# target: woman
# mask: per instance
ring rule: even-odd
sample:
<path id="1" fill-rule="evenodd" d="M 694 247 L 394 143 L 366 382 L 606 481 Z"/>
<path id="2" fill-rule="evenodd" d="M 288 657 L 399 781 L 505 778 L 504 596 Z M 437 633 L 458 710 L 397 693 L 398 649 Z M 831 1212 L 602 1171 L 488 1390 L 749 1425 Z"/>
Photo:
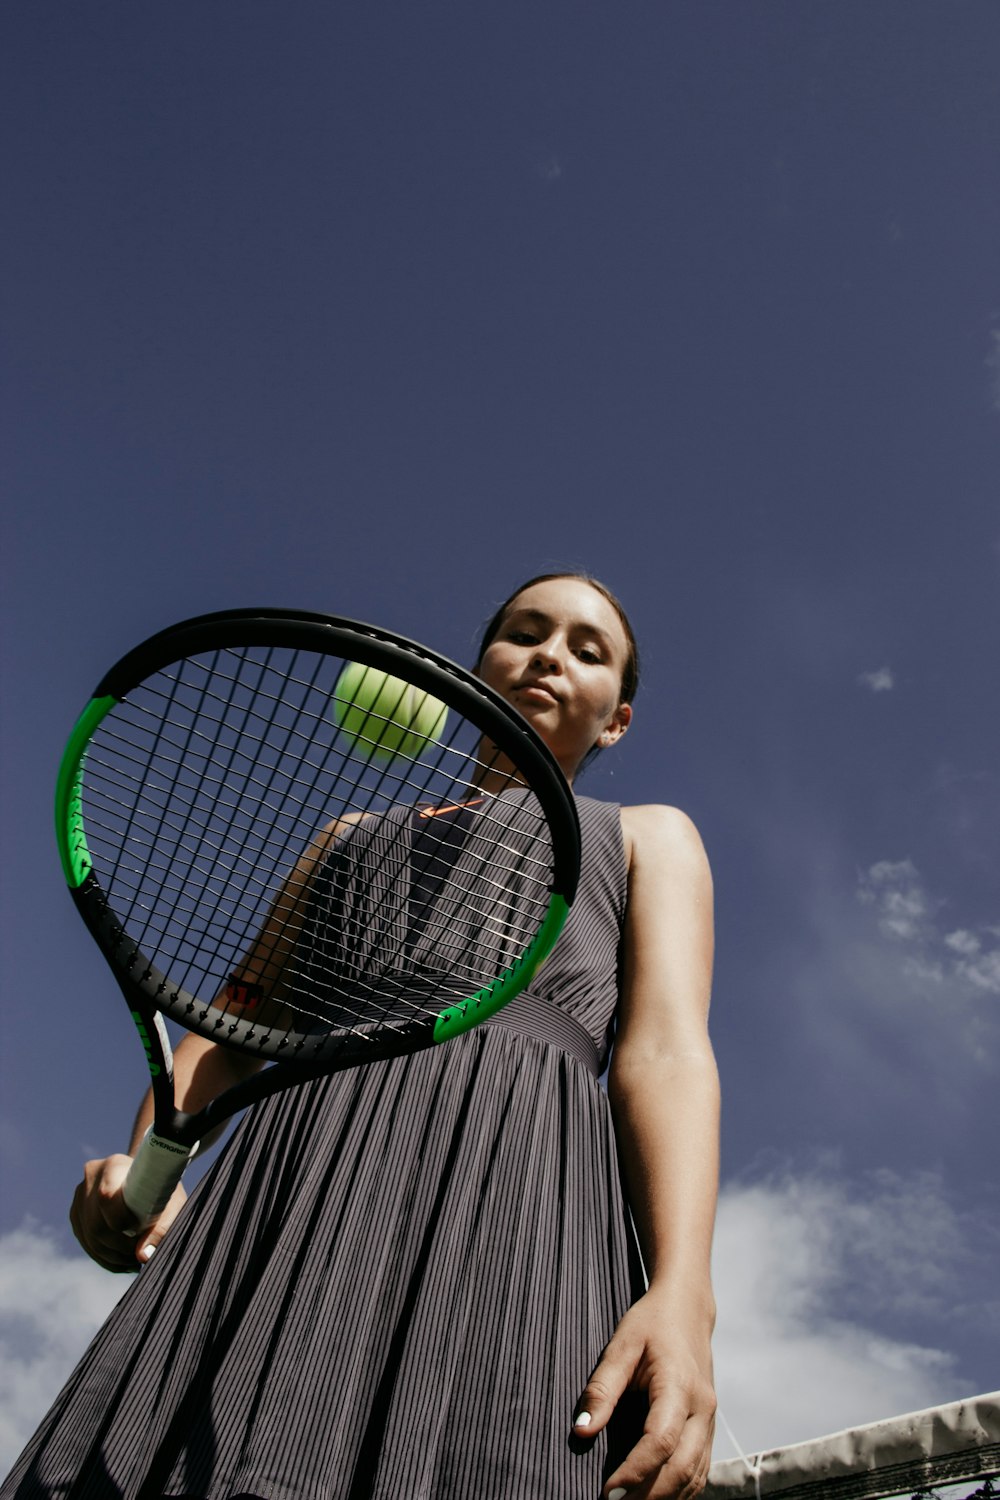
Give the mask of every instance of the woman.
<path id="1" fill-rule="evenodd" d="M 255 1496 L 265 1500 L 424 1496 L 452 1500 L 622 1500 L 699 1494 L 708 1469 L 712 1432 L 710 1247 L 717 1175 L 718 1084 L 706 1027 L 712 955 L 711 880 L 699 837 L 683 813 L 661 806 L 621 808 L 578 797 L 585 855 L 580 890 L 565 932 L 529 991 L 486 1025 L 441 1049 L 313 1083 L 257 1107 L 171 1229 L 184 1197 L 180 1188 L 157 1224 L 133 1239 L 119 1190 L 129 1156 L 89 1162 L 70 1217 L 84 1249 L 111 1270 L 154 1259 L 96 1339 L 3 1490 L 0 1500 Z M 613 746 L 630 728 L 638 666 L 634 637 L 622 608 L 601 584 L 577 574 L 534 578 L 509 598 L 486 628 L 477 671 L 533 724 L 572 782 L 589 754 Z M 242 1060 L 193 1034 L 177 1050 L 179 1098 L 192 1109 L 236 1079 Z M 606 1096 L 596 1083 L 615 1035 Z M 133 1150 L 152 1113 L 147 1099 L 136 1123 Z M 649 1283 L 645 1285 L 625 1199 L 627 1195 Z"/>

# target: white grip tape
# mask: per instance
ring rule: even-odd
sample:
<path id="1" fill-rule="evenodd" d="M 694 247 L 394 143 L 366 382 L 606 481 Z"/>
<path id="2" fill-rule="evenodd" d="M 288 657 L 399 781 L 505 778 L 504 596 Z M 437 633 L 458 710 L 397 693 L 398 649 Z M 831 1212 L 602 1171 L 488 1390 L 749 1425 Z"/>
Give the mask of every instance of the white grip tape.
<path id="1" fill-rule="evenodd" d="M 188 1163 L 197 1150 L 197 1143 L 190 1148 L 156 1135 L 150 1129 L 146 1133 L 128 1171 L 122 1189 L 122 1193 L 125 1203 L 144 1224 L 150 1223 L 167 1204 Z"/>

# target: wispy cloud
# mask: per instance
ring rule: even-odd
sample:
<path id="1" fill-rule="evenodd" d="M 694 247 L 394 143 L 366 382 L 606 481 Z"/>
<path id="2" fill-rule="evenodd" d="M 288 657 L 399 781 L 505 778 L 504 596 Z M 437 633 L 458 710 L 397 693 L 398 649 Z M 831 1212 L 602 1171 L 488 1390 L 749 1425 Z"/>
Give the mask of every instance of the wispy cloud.
<path id="1" fill-rule="evenodd" d="M 556 182 L 563 174 L 562 164 L 558 156 L 554 154 L 548 154 L 536 160 L 535 165 L 535 175 L 544 182 Z"/>
<path id="2" fill-rule="evenodd" d="M 859 674 L 857 680 L 859 684 L 868 688 L 874 693 L 890 691 L 896 686 L 894 676 L 890 667 L 886 666 L 876 670 Z"/>
<path id="3" fill-rule="evenodd" d="M 715 1275 L 719 1314 L 716 1360 L 720 1405 L 735 1438 L 747 1453 L 794 1442 L 969 1395 L 973 1389 L 950 1350 L 888 1333 L 890 1324 L 944 1327 L 967 1313 L 955 1303 L 970 1252 L 966 1230 L 934 1176 L 872 1173 L 858 1183 L 821 1171 L 780 1174 L 762 1182 L 730 1185 L 722 1192 L 715 1252 Z M 727 1457 L 732 1449 L 722 1435 L 715 1456 Z"/>
<path id="4" fill-rule="evenodd" d="M 20 1228 L 0 1236 L 0 1472 L 6 1474 L 90 1340 L 131 1280 L 108 1274 L 80 1254 L 63 1250 L 53 1233 L 29 1221 Z"/>
<path id="5" fill-rule="evenodd" d="M 960 930 L 945 936 L 945 945 L 959 955 L 954 963 L 954 972 L 974 989 L 994 994 L 1000 994 L 1000 945 L 985 950 L 981 941 L 973 934 Z M 988 933 L 995 935 L 996 929 L 989 928 Z"/>
<path id="6" fill-rule="evenodd" d="M 1000 412 L 1000 330 L 995 328 L 990 333 L 990 349 L 985 361 L 987 367 L 990 373 L 990 388 L 991 404 L 996 411 Z"/>
<path id="7" fill-rule="evenodd" d="M 906 970 L 911 976 L 929 984 L 957 983 L 971 992 L 1000 994 L 1000 942 L 997 928 L 990 926 L 974 931 L 962 927 L 943 934 L 934 916 L 944 904 L 931 899 L 913 862 L 907 860 L 877 862 L 859 877 L 857 894 L 860 901 L 874 910 L 880 933 L 903 946 Z"/>
<path id="8" fill-rule="evenodd" d="M 961 1135 L 985 1126 L 988 1097 L 1000 1067 L 1000 1010 L 994 990 L 1000 932 L 981 907 L 982 880 L 969 889 L 964 866 L 941 851 L 941 886 L 925 880 L 915 860 L 898 858 L 855 864 L 840 830 L 807 809 L 794 829 L 787 821 L 777 833 L 762 825 L 761 844 L 773 837 L 773 857 L 800 876 L 788 899 L 787 922 L 757 969 L 750 1001 L 760 1018 L 760 1043 L 752 1057 L 759 1088 L 787 1091 L 787 1109 L 808 1119 L 817 1139 L 836 1140 L 864 1153 L 868 1144 L 884 1134 L 887 1159 L 897 1163 L 921 1159 L 937 1134 L 944 1154 L 964 1181 L 968 1159 Z M 748 1084 L 739 1082 L 739 1107 L 754 1111 L 750 1132 L 781 1112 L 753 1104 Z M 746 1058 L 717 1025 L 723 1063 L 731 1069 L 743 1066 Z M 728 970 L 723 950 L 719 986 L 738 987 L 743 977 Z M 974 953 L 967 938 L 958 940 L 963 952 L 945 940 L 955 933 L 969 933 L 981 945 Z M 975 832 L 957 848 L 964 860 Z"/>
<path id="9" fill-rule="evenodd" d="M 929 901 L 920 881 L 916 868 L 909 859 L 896 862 L 880 860 L 859 877 L 858 899 L 876 909 L 879 930 L 886 936 L 903 941 L 921 940 L 930 933 Z"/>

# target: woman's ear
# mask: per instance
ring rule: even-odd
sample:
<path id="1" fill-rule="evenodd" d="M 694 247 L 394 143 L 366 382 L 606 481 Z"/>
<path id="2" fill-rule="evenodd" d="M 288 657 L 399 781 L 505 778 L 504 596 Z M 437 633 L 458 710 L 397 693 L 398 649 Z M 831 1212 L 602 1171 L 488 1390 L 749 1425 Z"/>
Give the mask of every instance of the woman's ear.
<path id="1" fill-rule="evenodd" d="M 607 748 L 619 741 L 627 731 L 632 719 L 632 706 L 627 703 L 622 703 L 617 708 L 611 721 L 602 732 L 598 740 L 598 744 L 602 749 Z"/>

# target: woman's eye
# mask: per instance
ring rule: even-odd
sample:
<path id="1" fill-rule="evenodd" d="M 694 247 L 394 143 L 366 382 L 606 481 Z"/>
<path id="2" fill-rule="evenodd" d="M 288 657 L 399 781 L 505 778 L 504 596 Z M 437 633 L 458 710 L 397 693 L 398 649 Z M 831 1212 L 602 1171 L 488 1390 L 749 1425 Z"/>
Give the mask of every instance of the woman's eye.
<path id="1" fill-rule="evenodd" d="M 514 630 L 508 633 L 508 638 L 513 642 L 519 644 L 535 644 L 538 638 L 530 632 L 519 630 Z"/>
<path id="2" fill-rule="evenodd" d="M 593 649 L 584 647 L 579 650 L 578 654 L 581 660 L 589 664 L 599 664 L 602 659 L 600 653 Z"/>

